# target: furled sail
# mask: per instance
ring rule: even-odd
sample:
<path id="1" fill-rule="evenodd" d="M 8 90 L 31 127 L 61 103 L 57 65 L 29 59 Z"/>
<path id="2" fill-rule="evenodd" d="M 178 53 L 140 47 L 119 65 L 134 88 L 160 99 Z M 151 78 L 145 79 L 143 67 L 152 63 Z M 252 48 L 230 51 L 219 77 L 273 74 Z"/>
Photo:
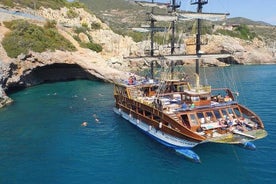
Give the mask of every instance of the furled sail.
<path id="1" fill-rule="evenodd" d="M 225 58 L 233 56 L 230 54 L 192 54 L 190 55 L 165 55 L 153 56 L 149 56 L 131 57 L 124 57 L 127 58 L 147 58 L 148 60 L 165 59 L 172 61 L 182 60 L 193 59 L 212 59 Z"/>
<path id="2" fill-rule="evenodd" d="M 145 28 L 132 28 L 133 31 L 145 33 L 145 32 L 149 32 L 152 30 Z"/>
<path id="3" fill-rule="evenodd" d="M 151 8 L 156 7 L 163 9 L 169 8 L 167 7 L 171 4 L 167 3 L 163 3 L 153 2 L 140 1 L 136 1 L 134 2 L 143 7 L 153 7 Z"/>
<path id="4" fill-rule="evenodd" d="M 150 14 L 150 16 L 153 20 L 157 21 L 161 21 L 168 22 L 177 21 L 178 19 L 178 17 L 173 15 L 162 15 Z"/>
<path id="5" fill-rule="evenodd" d="M 231 55 L 229 54 L 197 54 L 199 55 L 196 54 L 192 55 L 171 55 L 165 56 L 163 57 L 169 60 L 178 60 L 193 59 L 206 59 L 215 58 L 213 59 L 220 58 L 224 58 L 231 57 Z"/>
<path id="6" fill-rule="evenodd" d="M 152 32 L 150 31 L 157 32 L 167 32 L 167 28 L 163 27 L 142 27 L 140 28 L 132 28 L 133 31 L 145 33 L 146 32 Z"/>
<path id="7" fill-rule="evenodd" d="M 203 13 L 189 12 L 185 12 L 183 13 L 178 13 L 178 16 L 180 20 L 184 20 L 199 19 L 203 19 L 213 21 L 221 21 L 226 19 L 226 17 L 230 14 L 228 13 Z"/>

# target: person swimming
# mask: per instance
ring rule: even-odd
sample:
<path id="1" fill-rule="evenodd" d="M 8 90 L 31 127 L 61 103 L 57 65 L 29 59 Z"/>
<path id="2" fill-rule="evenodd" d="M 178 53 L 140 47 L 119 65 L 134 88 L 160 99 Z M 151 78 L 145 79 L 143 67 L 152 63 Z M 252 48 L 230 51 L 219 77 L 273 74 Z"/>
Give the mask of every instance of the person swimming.
<path id="1" fill-rule="evenodd" d="M 87 122 L 83 122 L 81 125 L 81 126 L 85 127 L 89 124 Z"/>

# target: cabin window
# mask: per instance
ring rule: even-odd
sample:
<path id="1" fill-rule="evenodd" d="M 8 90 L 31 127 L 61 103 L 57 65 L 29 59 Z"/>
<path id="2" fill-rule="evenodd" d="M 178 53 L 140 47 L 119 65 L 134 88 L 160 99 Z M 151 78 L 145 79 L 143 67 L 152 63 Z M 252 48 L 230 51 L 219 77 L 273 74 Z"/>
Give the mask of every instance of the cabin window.
<path id="1" fill-rule="evenodd" d="M 184 86 L 182 85 L 178 86 L 177 87 L 178 92 L 183 92 L 184 90 Z"/>
<path id="2" fill-rule="evenodd" d="M 159 116 L 155 116 L 152 118 L 156 121 L 160 122 L 161 120 Z"/>
<path id="3" fill-rule="evenodd" d="M 130 105 L 132 106 L 132 110 L 135 111 L 136 111 L 136 106 L 134 105 Z"/>
<path id="4" fill-rule="evenodd" d="M 212 112 L 206 112 L 206 121 L 209 122 L 214 120 L 214 116 Z"/>
<path id="5" fill-rule="evenodd" d="M 187 101 L 191 101 L 191 97 L 189 96 L 185 96 L 185 98 Z"/>
<path id="6" fill-rule="evenodd" d="M 196 115 L 194 114 L 190 114 L 189 116 L 190 118 L 191 126 L 195 126 L 198 125 L 197 118 L 196 120 Z"/>
<path id="7" fill-rule="evenodd" d="M 220 110 L 214 110 L 215 117 L 218 119 L 222 118 L 221 117 L 221 115 L 219 111 Z"/>
<path id="8" fill-rule="evenodd" d="M 232 108 L 228 108 L 228 111 L 229 115 L 233 116 L 234 118 L 235 114 Z"/>
<path id="9" fill-rule="evenodd" d="M 193 102 L 200 101 L 200 99 L 197 95 L 196 97 L 191 97 L 191 99 Z"/>
<path id="10" fill-rule="evenodd" d="M 143 115 L 143 111 L 140 107 L 138 110 L 138 113 Z"/>
<path id="11" fill-rule="evenodd" d="M 145 88 L 144 93 L 145 96 L 149 96 L 149 88 Z"/>
<path id="12" fill-rule="evenodd" d="M 204 114 L 202 112 L 198 112 L 197 115 L 198 118 L 201 124 L 205 123 L 205 121 Z"/>
<path id="13" fill-rule="evenodd" d="M 158 88 L 158 86 L 153 86 L 153 88 L 152 86 L 150 90 L 152 91 L 156 91 Z"/>
<path id="14" fill-rule="evenodd" d="M 152 86 L 151 88 L 150 86 L 150 91 L 154 91 L 158 88 L 156 86 Z"/>
<path id="15" fill-rule="evenodd" d="M 183 125 L 189 128 L 190 128 L 189 120 L 187 115 L 185 114 L 183 115 L 181 115 Z"/>
<path id="16" fill-rule="evenodd" d="M 238 117 L 242 117 L 242 116 L 238 108 L 237 107 L 233 109 L 235 113 L 237 116 Z"/>
<path id="17" fill-rule="evenodd" d="M 228 114 L 226 109 L 222 109 L 221 111 L 223 115 L 224 118 L 228 117 Z"/>
<path id="18" fill-rule="evenodd" d="M 151 113 L 147 111 L 145 111 L 145 116 L 150 117 L 151 117 Z"/>
<path id="19" fill-rule="evenodd" d="M 175 85 L 170 85 L 170 92 L 175 92 L 177 90 L 177 86 Z"/>
<path id="20" fill-rule="evenodd" d="M 208 96 L 201 96 L 200 99 L 203 100 L 209 100 L 211 98 Z"/>

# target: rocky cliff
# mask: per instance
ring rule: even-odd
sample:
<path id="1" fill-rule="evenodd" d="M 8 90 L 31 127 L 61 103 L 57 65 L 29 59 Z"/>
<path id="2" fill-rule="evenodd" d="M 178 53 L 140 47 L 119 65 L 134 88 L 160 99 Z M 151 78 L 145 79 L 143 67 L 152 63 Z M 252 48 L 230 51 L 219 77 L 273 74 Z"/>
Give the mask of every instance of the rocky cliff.
<path id="1" fill-rule="evenodd" d="M 142 60 L 125 60 L 124 57 L 131 56 L 140 56 L 145 55 L 143 48 L 150 46 L 148 42 L 135 43 L 130 37 L 126 37 L 116 34 L 105 24 L 98 19 L 93 15 L 81 9 L 73 9 L 77 16 L 72 17 L 68 17 L 68 13 L 69 9 L 65 8 L 57 10 L 42 8 L 36 11 L 28 9 L 20 9 L 8 10 L 1 8 L 6 11 L 0 11 L 0 42 L 9 30 L 4 26 L 3 21 L 9 21 L 15 19 L 26 19 L 38 25 L 43 25 L 46 20 L 55 20 L 60 34 L 70 41 L 78 50 L 74 52 L 60 51 L 37 53 L 32 51 L 25 55 L 21 55 L 16 58 L 9 58 L 0 43 L 0 69 L 1 93 L 0 100 L 6 98 L 3 90 L 9 90 L 26 87 L 42 83 L 46 81 L 63 80 L 82 78 L 94 79 L 112 82 L 126 77 L 128 71 L 134 68 L 142 68 L 146 63 Z M 255 40 L 252 42 L 246 42 L 239 39 L 223 36 L 218 36 L 210 35 L 208 38 L 208 46 L 204 46 L 202 50 L 207 53 L 214 53 L 225 52 L 233 54 L 230 62 L 242 64 L 251 64 L 276 63 L 276 59 L 272 56 L 272 52 L 267 49 L 261 41 Z M 82 26 L 85 25 L 89 28 L 89 34 L 96 43 L 100 44 L 103 48 L 102 52 L 98 53 L 91 50 L 80 47 L 79 43 L 73 38 L 74 34 L 73 28 Z M 88 39 L 87 35 L 81 33 L 77 36 L 85 43 Z M 222 65 L 221 61 L 209 61 L 213 65 Z M 100 29 L 94 29 L 91 26 L 96 24 L 100 25 Z M 186 53 L 190 50 L 195 50 L 186 46 Z"/>
<path id="2" fill-rule="evenodd" d="M 130 47 L 135 48 L 136 43 L 130 38 L 115 34 L 110 30 L 108 26 L 103 23 L 93 15 L 88 13 L 82 9 L 73 9 L 77 14 L 77 16 L 73 18 L 69 18 L 67 13 L 68 9 L 63 7 L 61 10 L 55 10 L 42 8 L 37 11 L 35 11 L 28 9 L 20 9 L 0 11 L 0 42 L 3 38 L 10 30 L 4 26 L 3 21 L 8 21 L 16 19 L 25 19 L 39 25 L 44 25 L 46 20 L 55 20 L 60 34 L 73 43 L 73 44 L 78 50 L 74 52 L 61 51 L 59 50 L 52 52 L 48 51 L 42 53 L 38 53 L 31 51 L 27 54 L 22 54 L 15 58 L 9 58 L 2 45 L 0 43 L 0 68 L 1 94 L 0 98 L 1 102 L 1 106 L 8 102 L 4 90 L 9 91 L 15 89 L 22 88 L 42 83 L 46 81 L 64 80 L 80 78 L 101 80 L 103 81 L 112 82 L 124 78 L 127 73 L 126 66 L 124 66 L 125 69 L 119 70 L 114 68 L 114 63 L 119 62 L 118 68 L 122 66 L 123 60 L 123 56 L 128 56 L 129 50 Z M 102 45 L 103 51 L 99 53 L 85 48 L 80 47 L 78 42 L 73 37 L 73 28 L 85 25 L 90 26 L 96 23 L 102 28 L 98 30 L 89 29 L 89 33 L 92 37 L 94 41 Z M 86 35 L 80 36 L 81 39 L 85 39 Z"/>

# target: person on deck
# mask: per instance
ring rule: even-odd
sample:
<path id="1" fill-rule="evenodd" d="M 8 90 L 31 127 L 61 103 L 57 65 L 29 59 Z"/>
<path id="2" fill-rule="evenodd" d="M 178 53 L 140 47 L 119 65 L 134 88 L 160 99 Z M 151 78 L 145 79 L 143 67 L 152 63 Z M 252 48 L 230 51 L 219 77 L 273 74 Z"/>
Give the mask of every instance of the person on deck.
<path id="1" fill-rule="evenodd" d="M 133 84 L 133 77 L 131 75 L 128 80 L 128 84 L 131 85 Z"/>
<path id="2" fill-rule="evenodd" d="M 226 120 L 227 124 L 227 128 L 231 131 L 233 131 L 234 127 L 233 126 L 234 124 L 232 115 L 231 117 L 230 115 L 228 119 L 228 116 Z"/>
<path id="3" fill-rule="evenodd" d="M 236 120 L 237 125 L 237 129 L 241 131 L 247 131 L 245 123 L 243 118 L 239 118 L 241 119 Z"/>

